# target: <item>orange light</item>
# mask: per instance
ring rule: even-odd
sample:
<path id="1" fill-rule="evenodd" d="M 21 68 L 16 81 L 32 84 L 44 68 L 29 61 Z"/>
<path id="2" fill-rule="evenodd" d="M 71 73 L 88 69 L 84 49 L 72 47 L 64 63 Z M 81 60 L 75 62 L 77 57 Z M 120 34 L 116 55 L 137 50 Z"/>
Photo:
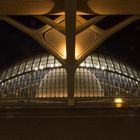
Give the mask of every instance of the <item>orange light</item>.
<path id="1" fill-rule="evenodd" d="M 59 49 L 59 53 L 60 53 L 62 58 L 65 59 L 66 59 L 67 55 L 66 57 L 66 44 L 65 43 L 61 43 L 63 44 L 59 46 L 61 46 Z"/>
<path id="2" fill-rule="evenodd" d="M 122 103 L 117 103 L 116 106 L 117 108 L 121 108 L 122 107 Z"/>
<path id="3" fill-rule="evenodd" d="M 76 42 L 75 51 L 75 59 L 78 59 L 80 54 L 80 47 Z"/>
<path id="4" fill-rule="evenodd" d="M 115 106 L 118 108 L 122 107 L 123 99 L 121 98 L 117 98 L 113 101 L 115 102 Z"/>
<path id="5" fill-rule="evenodd" d="M 116 98 L 115 101 L 115 103 L 123 103 L 123 102 L 122 98 Z"/>

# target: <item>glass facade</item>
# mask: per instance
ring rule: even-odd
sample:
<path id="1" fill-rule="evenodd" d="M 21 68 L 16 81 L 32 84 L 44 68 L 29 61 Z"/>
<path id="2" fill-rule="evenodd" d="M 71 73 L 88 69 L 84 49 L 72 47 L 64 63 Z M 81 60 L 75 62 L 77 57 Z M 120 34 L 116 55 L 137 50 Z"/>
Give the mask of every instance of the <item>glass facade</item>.
<path id="1" fill-rule="evenodd" d="M 61 63 L 52 56 L 47 54 L 41 54 L 36 56 L 23 60 L 11 66 L 0 74 L 0 98 L 35 98 L 33 99 L 40 98 L 68 98 L 67 91 L 67 74 L 65 70 L 62 66 Z M 75 74 L 75 88 L 74 97 L 79 98 L 110 97 L 140 97 L 139 93 L 140 85 L 140 76 L 138 71 L 131 67 L 122 63 L 117 60 L 110 57 L 99 54 L 94 54 L 87 57 L 78 67 Z"/>

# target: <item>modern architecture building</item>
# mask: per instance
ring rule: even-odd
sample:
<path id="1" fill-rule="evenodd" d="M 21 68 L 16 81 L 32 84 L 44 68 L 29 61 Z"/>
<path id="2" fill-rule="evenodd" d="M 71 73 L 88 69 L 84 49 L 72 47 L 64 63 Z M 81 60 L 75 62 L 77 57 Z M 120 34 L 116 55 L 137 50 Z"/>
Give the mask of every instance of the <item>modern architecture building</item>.
<path id="1" fill-rule="evenodd" d="M 120 6 L 115 6 L 116 2 L 111 3 L 111 1 L 103 2 L 103 4 L 95 0 L 79 2 L 81 1 L 72 0 L 58 1 L 43 0 L 40 2 L 31 1 L 25 4 L 24 1 L 18 2 L 9 2 L 9 10 L 6 10 L 7 2 L 2 1 L 1 15 L 0 20 L 5 22 L 26 33 L 42 45 L 50 54 L 35 56 L 11 66 L 9 69 L 5 70 L 1 75 L 1 99 L 10 97 L 15 98 L 19 97 L 26 98 L 61 98 L 67 98 L 68 105 L 75 105 L 75 98 L 81 97 L 82 98 L 91 98 L 92 101 L 96 97 L 139 97 L 139 72 L 130 67 L 125 64 L 121 63 L 114 59 L 98 54 L 91 54 L 103 41 L 129 24 L 136 21 L 140 18 L 138 14 L 139 10 L 137 9 L 131 9 L 129 6 L 132 2 L 128 1 L 126 7 L 128 7 L 126 11 L 122 11 L 122 7 L 125 6 L 124 3 Z M 103 29 L 97 24 L 102 22 L 104 19 L 108 18 L 107 15 L 114 14 L 114 15 L 122 13 L 129 16 L 126 16 L 118 23 L 106 29 Z M 17 18 L 6 15 L 29 15 L 29 14 L 34 16 L 38 22 L 43 22 L 38 29 L 33 29 L 25 24 Z M 137 7 L 137 2 L 132 5 Z"/>
<path id="2" fill-rule="evenodd" d="M 68 99 L 67 84 L 67 73 L 65 69 L 60 62 L 51 55 L 45 53 L 39 55 L 30 57 L 24 60 L 18 62 L 2 72 L 0 80 L 0 94 L 1 100 L 4 99 L 12 100 L 12 98 L 15 102 L 22 101 L 29 101 L 33 103 L 51 103 L 50 98 L 53 103 L 62 103 L 66 103 Z M 139 97 L 139 83 L 140 81 L 139 72 L 133 68 L 110 57 L 99 54 L 94 53 L 94 54 L 88 56 L 77 68 L 75 73 L 74 82 L 74 100 L 86 102 L 90 102 L 96 98 L 118 98 L 116 97 L 128 98 Z"/>
<path id="3" fill-rule="evenodd" d="M 104 41 L 133 22 L 137 22 L 140 18 L 140 0 L 129 0 L 125 1 L 121 0 L 42 0 L 35 1 L 37 0 L 0 0 L 0 21 L 13 27 L 26 34 L 37 42 L 46 52 L 31 55 L 14 63 L 8 67 L 4 68 L 0 73 L 0 118 L 17 118 L 6 125 L 10 128 L 9 124 L 15 122 L 16 126 L 16 131 L 18 131 L 18 119 L 24 117 L 29 119 L 23 119 L 26 123 L 36 118 L 42 121 L 42 118 L 56 119 L 52 120 L 58 124 L 57 118 L 64 118 L 61 124 L 68 123 L 66 119 L 73 123 L 72 118 L 77 118 L 80 123 L 76 126 L 80 126 L 79 131 L 83 133 L 80 118 L 86 118 L 90 123 L 89 118 L 93 119 L 95 123 L 99 121 L 103 122 L 103 127 L 105 130 L 106 121 L 103 121 L 103 117 L 107 118 L 108 123 L 106 124 L 113 125 L 109 118 L 116 118 L 115 125 L 124 117 L 127 117 L 127 123 L 130 119 L 132 121 L 129 117 L 139 116 L 140 96 L 140 70 L 112 56 L 98 52 L 95 52 Z M 82 138 L 76 134 L 74 138 L 69 134 L 61 134 L 62 137 L 58 138 L 59 134 L 55 132 L 57 139 L 75 139 Z M 48 132 L 49 138 L 56 139 L 53 134 L 53 130 Z M 30 26 L 28 19 L 33 19 L 36 26 Z M 105 24 L 103 23 L 106 19 L 118 19 Z M 13 139 L 21 139 L 22 134 L 14 135 Z M 140 135 L 136 135 L 132 137 L 132 140 L 140 139 Z M 128 124 L 121 127 L 125 129 L 125 135 L 128 128 Z M 73 128 L 73 134 L 76 127 L 72 126 L 69 124 L 70 128 Z M 47 120 L 43 120 L 47 124 L 51 123 Z M 130 137 L 124 135 L 123 140 Z M 104 138 L 98 132 L 100 139 Z M 67 132 L 64 129 L 69 127 L 63 127 L 63 131 Z M 100 130 L 102 126 L 99 122 Z M 40 133 L 43 129 L 40 129 L 38 132 Z M 104 135 L 104 130 L 100 132 Z M 131 122 L 133 127 L 135 123 Z M 5 125 L 3 121 L 1 125 Z M 122 129 L 118 125 L 117 128 Z M 14 133 L 12 129 L 10 133 Z M 88 139 L 92 137 L 88 135 Z M 98 139 L 96 135 L 94 139 Z M 47 127 L 46 124 L 44 131 Z M 105 27 L 102 25 L 108 25 Z M 87 126 L 87 130 L 90 130 Z M 95 131 L 97 129 L 93 127 Z"/>

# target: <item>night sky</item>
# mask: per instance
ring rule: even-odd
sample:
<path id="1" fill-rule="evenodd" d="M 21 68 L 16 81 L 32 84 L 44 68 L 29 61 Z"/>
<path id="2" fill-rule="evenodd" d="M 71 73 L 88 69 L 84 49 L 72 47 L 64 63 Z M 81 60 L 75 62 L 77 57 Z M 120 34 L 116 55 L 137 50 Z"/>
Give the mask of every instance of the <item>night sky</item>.
<path id="1" fill-rule="evenodd" d="M 35 41 L 32 38 L 4 22 L 0 21 L 0 49 L 1 47 L 0 54 L 0 68 L 1 70 L 8 66 L 25 57 L 32 55 L 37 54 L 41 52 L 45 52 L 45 50 Z M 140 50 L 139 52 L 140 44 L 140 21 L 136 21 L 110 37 L 110 38 L 103 42 L 103 43 L 96 51 L 103 53 L 107 55 L 110 55 L 137 68 L 138 69 L 140 69 Z M 30 16 L 26 16 L 28 17 L 12 17 L 23 23 L 33 28 L 37 28 L 43 25 L 43 24 L 38 21 Z M 115 20 L 119 21 L 127 17 L 116 16 L 114 21 L 114 16 L 111 16 L 100 23 L 98 23 L 98 26 L 105 29 L 117 22 Z"/>

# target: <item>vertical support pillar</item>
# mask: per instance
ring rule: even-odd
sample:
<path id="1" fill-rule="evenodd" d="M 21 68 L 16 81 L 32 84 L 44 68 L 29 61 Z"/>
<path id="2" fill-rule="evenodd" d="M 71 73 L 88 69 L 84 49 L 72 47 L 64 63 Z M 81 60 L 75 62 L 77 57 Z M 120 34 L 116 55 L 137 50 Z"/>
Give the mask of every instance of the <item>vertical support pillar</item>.
<path id="1" fill-rule="evenodd" d="M 74 105 L 74 86 L 75 64 L 75 43 L 76 27 L 76 14 L 77 0 L 66 0 L 64 1 L 65 7 L 65 20 L 66 36 L 66 53 L 67 57 L 66 62 L 67 79 L 67 84 L 68 100 L 68 105 Z"/>
<path id="2" fill-rule="evenodd" d="M 67 85 L 68 99 L 68 105 L 70 106 L 74 105 L 74 91 L 75 87 L 74 89 L 75 74 L 75 69 L 71 68 L 68 68 L 66 69 L 67 73 Z"/>

